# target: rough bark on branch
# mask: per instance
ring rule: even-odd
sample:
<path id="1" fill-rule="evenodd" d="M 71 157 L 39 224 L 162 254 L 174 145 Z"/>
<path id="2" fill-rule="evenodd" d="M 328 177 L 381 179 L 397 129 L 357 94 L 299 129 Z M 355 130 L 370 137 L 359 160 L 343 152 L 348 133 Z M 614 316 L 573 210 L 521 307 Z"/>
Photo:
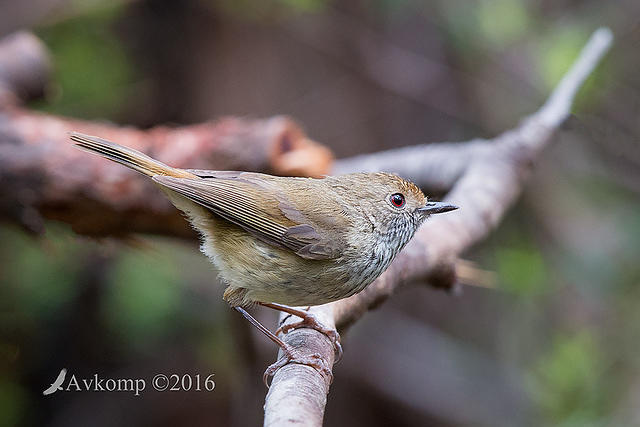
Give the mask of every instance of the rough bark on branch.
<path id="1" fill-rule="evenodd" d="M 214 122 L 172 128 L 162 126 L 144 130 L 35 113 L 19 106 L 18 102 L 43 92 L 50 69 L 47 53 L 39 40 L 29 33 L 19 33 L 0 40 L 0 217 L 20 224 L 33 231 L 42 229 L 42 216 L 70 223 L 77 232 L 93 235 L 122 235 L 133 232 L 143 232 L 193 237 L 193 233 L 185 222 L 160 192 L 152 191 L 152 184 L 138 178 L 131 171 L 74 149 L 68 139 L 68 132 L 75 131 L 97 135 L 143 151 L 176 167 L 227 170 L 249 170 L 285 175 L 320 176 L 329 172 L 332 161 L 331 152 L 325 147 L 310 140 L 293 120 L 279 116 L 262 120 L 224 118 Z"/>
<path id="2" fill-rule="evenodd" d="M 461 207 L 458 211 L 432 218 L 420 228 L 415 237 L 397 257 L 386 272 L 363 291 L 349 298 L 325 305 L 311 308 L 313 314 L 334 324 L 342 331 L 369 310 L 383 302 L 400 286 L 411 281 L 426 280 L 447 288 L 455 283 L 454 261 L 463 251 L 482 239 L 495 227 L 521 191 L 523 184 L 540 152 L 549 142 L 555 130 L 569 116 L 574 97 L 586 78 L 590 75 L 611 45 L 612 35 L 609 29 L 599 29 L 593 35 L 570 70 L 566 74 L 541 109 L 527 118 L 517 127 L 492 140 L 471 142 L 466 144 L 414 147 L 373 154 L 338 162 L 335 168 L 341 172 L 357 169 L 380 170 L 384 164 L 403 165 L 407 170 L 397 171 L 423 185 L 438 182 L 438 173 L 442 173 L 441 187 L 453 186 L 445 199 Z M 316 426 L 322 425 L 324 407 L 306 410 L 303 415 L 292 409 L 290 403 L 304 396 L 315 401 L 320 401 L 329 388 L 329 379 L 324 378 L 325 387 L 314 386 L 323 377 L 317 371 L 309 372 L 308 367 L 289 365 L 276 373 L 265 402 L 265 426 L 290 424 Z M 294 330 L 282 338 L 290 344 L 299 343 L 298 334 L 306 334 L 305 346 L 297 345 L 300 351 L 307 353 L 312 349 L 320 354 L 327 354 L 317 346 L 332 346 L 325 337 L 317 331 Z M 402 156 L 402 163 L 388 161 L 395 156 Z M 446 161 L 447 169 L 437 166 Z M 309 390 L 313 390 L 315 394 L 309 396 Z M 329 367 L 332 359 L 326 359 Z M 426 171 L 432 167 L 436 172 Z M 295 321 L 289 317 L 286 322 Z M 405 157 L 410 150 L 411 156 Z"/>
<path id="3" fill-rule="evenodd" d="M 136 232 L 189 236 L 193 235 L 185 222 L 160 192 L 153 191 L 153 184 L 136 176 L 133 172 L 77 150 L 68 142 L 68 132 L 75 131 L 97 135 L 135 148 L 177 167 L 226 170 L 250 170 L 289 175 L 319 175 L 327 172 L 332 154 L 325 148 L 309 140 L 292 120 L 282 117 L 260 120 L 228 118 L 213 122 L 175 128 L 157 127 L 145 131 L 43 115 L 13 107 L 0 110 L 0 217 L 9 218 L 33 230 L 40 230 L 40 216 L 69 222 L 77 232 L 93 235 L 120 235 Z"/>

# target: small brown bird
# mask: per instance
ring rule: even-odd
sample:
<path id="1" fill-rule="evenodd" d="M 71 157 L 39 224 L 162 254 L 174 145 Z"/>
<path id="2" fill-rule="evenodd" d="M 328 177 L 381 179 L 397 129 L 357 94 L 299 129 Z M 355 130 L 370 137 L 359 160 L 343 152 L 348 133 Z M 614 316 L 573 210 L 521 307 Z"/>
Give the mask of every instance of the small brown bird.
<path id="1" fill-rule="evenodd" d="M 326 371 L 316 360 L 305 359 L 251 316 L 244 308 L 257 304 L 283 311 L 299 317 L 303 320 L 286 328 L 310 327 L 327 334 L 341 353 L 337 332 L 323 327 L 310 313 L 287 306 L 315 306 L 348 297 L 362 290 L 382 273 L 411 238 L 420 225 L 429 215 L 454 210 L 456 206 L 438 202 L 429 202 L 416 185 L 395 175 L 386 173 L 355 173 L 318 179 L 282 177 L 246 172 L 177 169 L 166 165 L 137 151 L 97 137 L 72 132 L 71 139 L 81 148 L 122 164 L 150 177 L 166 194 L 174 205 L 185 213 L 192 225 L 202 236 L 202 250 L 219 269 L 221 277 L 228 286 L 224 293 L 224 299 L 267 336 L 282 348 L 285 356 L 266 370 L 265 379 L 281 366 L 291 362 L 307 364 L 321 370 Z"/>

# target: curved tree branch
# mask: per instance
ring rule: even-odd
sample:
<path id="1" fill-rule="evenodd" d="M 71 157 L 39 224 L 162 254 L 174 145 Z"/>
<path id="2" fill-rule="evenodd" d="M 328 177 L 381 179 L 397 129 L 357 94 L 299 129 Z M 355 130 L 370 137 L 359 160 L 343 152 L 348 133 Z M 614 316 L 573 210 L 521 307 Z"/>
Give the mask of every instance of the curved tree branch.
<path id="1" fill-rule="evenodd" d="M 555 130 L 568 117 L 576 92 L 593 71 L 612 43 L 612 35 L 609 29 L 599 29 L 593 35 L 570 70 L 566 74 L 541 109 L 526 119 L 517 127 L 489 141 L 471 141 L 469 152 L 465 152 L 466 144 L 415 147 L 374 154 L 338 162 L 336 168 L 342 172 L 361 168 L 373 168 L 385 164 L 399 164 L 389 161 L 389 157 L 402 155 L 402 164 L 408 167 L 400 172 L 422 185 L 441 182 L 443 187 L 454 184 L 446 199 L 460 206 L 461 210 L 445 215 L 434 217 L 421 227 L 414 238 L 397 257 L 386 272 L 363 291 L 349 298 L 325 305 L 311 308 L 312 313 L 322 319 L 328 319 L 327 324 L 334 324 L 342 331 L 368 311 L 383 302 L 399 287 L 409 282 L 425 279 L 438 286 L 451 287 L 455 282 L 454 260 L 465 250 L 483 238 L 495 227 L 521 191 L 523 184 L 540 152 L 549 142 Z M 265 426 L 289 424 L 322 425 L 324 406 L 315 405 L 301 412 L 291 403 L 301 399 L 322 402 L 330 386 L 329 379 L 305 366 L 291 364 L 276 372 L 265 403 Z M 326 354 L 332 347 L 327 338 L 318 332 L 309 330 L 294 330 L 282 338 L 305 354 L 315 353 Z M 444 160 L 446 152 L 446 163 L 451 163 L 443 181 L 438 181 L 438 174 L 424 171 L 432 166 L 438 171 L 438 162 Z M 332 356 L 324 361 L 332 367 Z M 324 386 L 317 386 L 321 378 L 325 382 Z M 413 156 L 406 157 L 408 150 Z"/>

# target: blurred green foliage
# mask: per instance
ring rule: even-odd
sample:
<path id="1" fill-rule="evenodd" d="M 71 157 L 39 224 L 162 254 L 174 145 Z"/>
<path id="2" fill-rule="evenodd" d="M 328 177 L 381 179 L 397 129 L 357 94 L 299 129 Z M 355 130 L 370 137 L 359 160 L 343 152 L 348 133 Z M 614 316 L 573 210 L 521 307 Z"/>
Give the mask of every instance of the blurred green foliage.
<path id="1" fill-rule="evenodd" d="M 203 0 L 206 6 L 210 8 L 224 13 L 230 16 L 246 21 L 268 21 L 298 13 L 316 13 L 324 10 L 329 0 L 269 0 L 256 2 L 255 0 Z"/>
<path id="2" fill-rule="evenodd" d="M 6 292 L 2 301 L 12 301 L 16 304 L 14 314 L 21 317 L 45 319 L 60 311 L 75 296 L 76 290 L 73 282 L 82 266 L 76 261 L 82 258 L 83 246 L 76 237 L 53 224 L 47 227 L 45 240 L 36 239 L 12 228 L 0 227 L 0 240 L 4 243 L 0 249 L 3 260 L 2 280 L 4 284 L 0 289 L 0 295 Z"/>
<path id="3" fill-rule="evenodd" d="M 47 98 L 33 103 L 33 107 L 48 112 L 82 118 L 116 118 L 130 94 L 130 85 L 138 78 L 114 29 L 114 23 L 123 11 L 124 6 L 119 2 L 106 2 L 95 8 L 90 8 L 86 12 L 44 28 L 38 29 L 37 34 L 48 47 L 54 60 L 54 83 Z"/>
<path id="4" fill-rule="evenodd" d="M 475 3 L 476 11 L 470 15 L 476 16 L 478 30 L 482 35 L 485 42 L 496 48 L 502 48 L 526 35 L 530 29 L 531 25 L 529 13 L 527 10 L 527 3 L 523 0 L 482 0 Z"/>
<path id="5" fill-rule="evenodd" d="M 605 403 L 610 397 L 606 388 L 607 381 L 603 377 L 604 373 L 603 358 L 595 337 L 587 329 L 581 332 L 570 334 L 557 334 L 554 338 L 554 342 L 548 352 L 542 354 L 530 375 L 530 387 L 534 397 L 547 420 L 547 425 L 567 427 L 592 426 L 600 425 Z"/>
<path id="6" fill-rule="evenodd" d="M 577 57 L 586 40 L 587 40 L 592 29 L 588 29 L 584 28 L 584 24 L 569 21 L 560 26 L 554 27 L 540 35 L 537 48 L 537 54 L 540 74 L 547 90 L 551 90 L 566 72 Z M 581 88 L 581 93 L 583 93 L 585 88 Z"/>
<path id="7" fill-rule="evenodd" d="M 534 25 L 534 20 L 527 8 L 527 2 L 523 0 L 480 0 L 475 2 L 457 1 L 443 1 L 441 5 L 447 24 L 446 29 L 455 47 L 465 54 L 474 57 L 481 55 L 488 49 L 497 50 L 505 48 L 519 39 L 529 35 L 530 28 Z"/>
<path id="8" fill-rule="evenodd" d="M 318 11 L 324 8 L 328 0 L 278 0 L 278 2 L 290 7 L 304 11 Z"/>
<path id="9" fill-rule="evenodd" d="M 4 426 L 11 426 L 18 425 L 27 404 L 26 392 L 20 384 L 16 381 L 12 381 L 5 377 L 0 377 L 0 418 Z"/>
<path id="10" fill-rule="evenodd" d="M 545 264 L 540 251 L 532 247 L 526 247 L 516 248 L 508 246 L 496 250 L 497 272 L 501 280 L 501 288 L 510 291 L 526 296 L 538 294 L 548 289 L 549 284 Z"/>
<path id="11" fill-rule="evenodd" d="M 125 342 L 133 343 L 135 347 L 144 348 L 177 326 L 176 322 L 182 302 L 181 291 L 180 274 L 169 253 L 156 250 L 127 249 L 120 253 L 110 272 L 108 291 L 105 299 L 104 314 L 109 325 Z"/>

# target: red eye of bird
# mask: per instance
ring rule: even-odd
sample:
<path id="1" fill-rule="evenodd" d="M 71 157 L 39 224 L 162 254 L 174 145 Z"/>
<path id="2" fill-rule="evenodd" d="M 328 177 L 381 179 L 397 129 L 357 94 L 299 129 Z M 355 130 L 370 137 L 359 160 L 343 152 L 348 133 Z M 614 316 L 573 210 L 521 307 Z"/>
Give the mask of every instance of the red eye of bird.
<path id="1" fill-rule="evenodd" d="M 392 205 L 398 208 L 402 208 L 404 206 L 405 202 L 405 198 L 402 194 L 398 193 L 397 193 L 390 195 L 390 201 Z"/>

